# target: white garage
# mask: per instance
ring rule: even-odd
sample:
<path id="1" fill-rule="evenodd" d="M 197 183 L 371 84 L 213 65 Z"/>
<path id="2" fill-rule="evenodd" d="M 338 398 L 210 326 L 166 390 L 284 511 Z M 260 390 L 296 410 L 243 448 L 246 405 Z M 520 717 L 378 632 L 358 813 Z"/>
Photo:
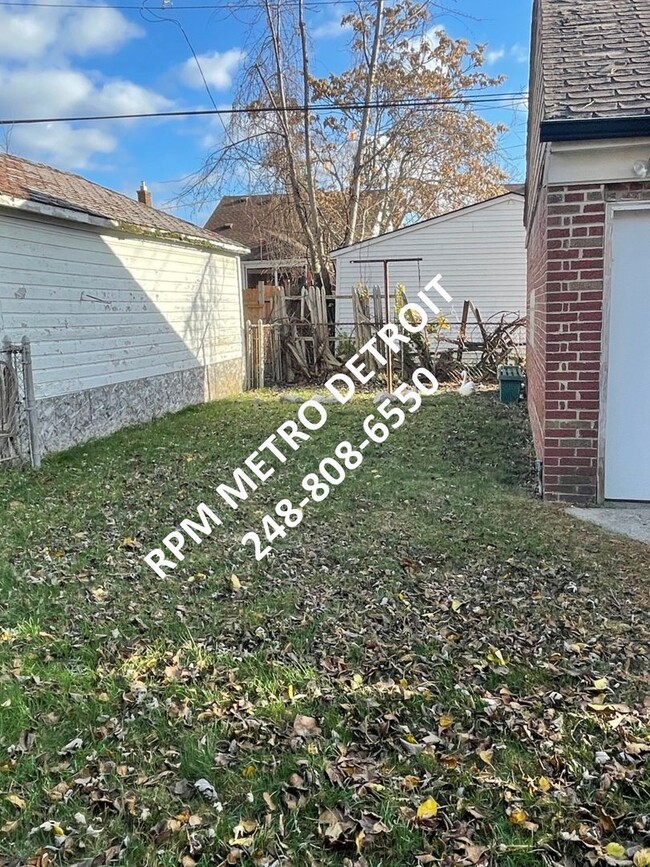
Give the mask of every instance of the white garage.
<path id="1" fill-rule="evenodd" d="M 384 260 L 388 265 L 390 300 L 394 310 L 395 288 L 398 283 L 405 284 L 408 299 L 412 301 L 428 281 L 438 274 L 442 275 L 442 284 L 453 298 L 450 320 L 452 325 L 460 323 L 464 300 L 472 301 L 485 321 L 506 312 L 524 318 L 526 311 L 526 259 L 523 194 L 511 192 L 506 194 L 390 232 L 332 252 L 336 268 L 336 319 L 341 332 L 354 327 L 352 293 L 356 287 L 365 287 L 371 292 L 374 286 L 384 287 Z M 407 262 L 391 261 L 400 259 L 420 260 Z"/>
<path id="2" fill-rule="evenodd" d="M 611 284 L 604 324 L 606 337 L 603 398 L 604 432 L 602 450 L 604 457 L 604 499 L 612 500 L 649 501 L 650 496 L 650 378 L 647 373 L 650 368 L 650 208 L 646 205 L 613 209 L 611 224 Z"/>
<path id="3" fill-rule="evenodd" d="M 133 199 L 71 174 L 9 155 L 0 155 L 0 341 L 16 347 L 25 336 L 31 343 L 35 401 L 42 451 L 57 451 L 132 424 L 242 390 L 244 372 L 240 256 L 247 248 L 153 208 L 146 187 Z"/>

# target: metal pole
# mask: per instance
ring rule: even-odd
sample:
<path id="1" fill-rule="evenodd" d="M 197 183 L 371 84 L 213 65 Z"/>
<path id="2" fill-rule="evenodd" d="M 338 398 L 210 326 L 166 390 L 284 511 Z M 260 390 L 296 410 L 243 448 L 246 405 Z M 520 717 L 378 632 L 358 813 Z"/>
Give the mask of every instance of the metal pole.
<path id="1" fill-rule="evenodd" d="M 385 316 L 385 324 L 389 324 L 390 318 L 389 278 L 388 260 L 384 260 L 383 264 L 384 276 L 384 294 Z M 387 352 L 387 390 L 389 394 L 393 394 L 393 375 L 392 352 Z"/>
<path id="2" fill-rule="evenodd" d="M 38 423 L 35 400 L 33 377 L 33 373 L 30 342 L 27 337 L 23 337 L 22 342 L 22 360 L 25 396 L 25 406 L 28 422 L 30 449 L 32 466 L 37 469 L 41 467 L 41 458 L 39 450 L 38 435 Z"/>
<path id="3" fill-rule="evenodd" d="M 384 271 L 384 290 L 385 324 L 388 324 L 390 317 L 390 303 L 389 294 L 388 267 L 389 263 L 421 262 L 423 257 L 413 257 L 411 258 L 369 259 L 350 260 L 351 263 L 356 264 L 382 263 Z M 392 355 L 388 352 L 387 365 L 388 394 L 393 394 L 393 372 Z"/>

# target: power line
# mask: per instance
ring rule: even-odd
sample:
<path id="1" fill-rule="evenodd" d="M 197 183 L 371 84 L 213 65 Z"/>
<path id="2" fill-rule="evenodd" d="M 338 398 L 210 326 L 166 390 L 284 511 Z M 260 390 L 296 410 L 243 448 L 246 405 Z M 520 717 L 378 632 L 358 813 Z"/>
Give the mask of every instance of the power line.
<path id="1" fill-rule="evenodd" d="M 519 92 L 480 97 L 471 97 L 442 100 L 416 100 L 361 103 L 338 103 L 289 106 L 281 108 L 267 106 L 234 108 L 167 111 L 104 115 L 78 116 L 38 118 L 0 119 L 0 125 L 25 125 L 29 124 L 142 119 L 159 118 L 188 117 L 237 114 L 290 113 L 309 111 L 341 111 L 371 109 L 406 108 L 430 108 L 455 105 L 471 105 L 499 107 L 505 106 L 514 99 L 522 98 Z"/>
<path id="2" fill-rule="evenodd" d="M 110 4 L 105 3 L 89 4 L 61 3 L 25 0 L 1 0 L 0 8 L 7 7 L 61 8 L 66 9 L 110 9 L 139 11 L 142 5 Z M 162 3 L 155 11 L 170 11 L 177 12 L 182 11 L 224 9 L 235 11 L 241 9 L 257 9 L 259 4 L 251 3 L 218 3 L 192 4 L 177 6 L 166 6 Z M 311 8 L 326 6 L 356 5 L 358 0 L 306 0 L 305 6 Z M 297 6 L 297 0 L 276 0 L 278 5 Z"/>
<path id="3" fill-rule="evenodd" d="M 172 24 L 179 29 L 186 43 L 190 50 L 208 96 L 214 109 L 218 108 L 203 70 L 200 60 L 186 31 L 181 22 L 174 17 L 165 17 L 158 14 L 157 10 L 151 9 L 147 4 L 147 0 L 143 0 L 139 12 L 143 20 L 152 23 L 159 23 Z"/>

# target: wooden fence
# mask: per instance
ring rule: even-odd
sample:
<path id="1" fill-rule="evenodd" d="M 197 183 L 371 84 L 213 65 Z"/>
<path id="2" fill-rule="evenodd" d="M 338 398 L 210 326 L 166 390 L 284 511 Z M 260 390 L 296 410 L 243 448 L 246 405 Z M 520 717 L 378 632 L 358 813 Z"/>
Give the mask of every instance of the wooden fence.
<path id="1" fill-rule="evenodd" d="M 264 288 L 265 317 L 246 321 L 246 381 L 248 389 L 295 383 L 324 381 L 329 375 L 342 367 L 344 361 L 359 347 L 368 342 L 385 323 L 384 295 L 377 286 L 374 291 L 358 290 L 353 295 L 354 323 L 334 322 L 334 296 L 328 296 L 321 287 L 304 287 L 299 296 L 287 295 L 283 287 L 271 287 L 270 296 Z M 469 301 L 465 301 L 461 321 L 446 321 L 444 326 L 424 335 L 414 335 L 393 361 L 394 372 L 401 379 L 407 378 L 418 365 L 428 367 L 443 381 L 457 381 L 465 369 L 478 381 L 493 379 L 500 364 L 508 360 L 521 361 L 525 353 L 525 321 L 514 314 L 505 312 L 484 322 L 478 309 Z M 367 367 L 383 375 L 386 371 L 371 355 L 363 359 Z"/>

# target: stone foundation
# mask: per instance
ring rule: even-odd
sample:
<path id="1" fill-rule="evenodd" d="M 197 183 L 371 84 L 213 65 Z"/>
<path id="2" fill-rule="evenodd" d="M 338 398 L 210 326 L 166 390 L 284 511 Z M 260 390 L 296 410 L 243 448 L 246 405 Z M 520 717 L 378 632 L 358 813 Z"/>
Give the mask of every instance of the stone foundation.
<path id="1" fill-rule="evenodd" d="M 239 358 L 208 366 L 104 386 L 68 395 L 43 399 L 37 402 L 41 447 L 44 453 L 61 451 L 96 437 L 103 437 L 129 425 L 147 422 L 166 414 L 176 412 L 188 406 L 199 404 L 238 393 L 243 390 L 244 358 Z"/>

